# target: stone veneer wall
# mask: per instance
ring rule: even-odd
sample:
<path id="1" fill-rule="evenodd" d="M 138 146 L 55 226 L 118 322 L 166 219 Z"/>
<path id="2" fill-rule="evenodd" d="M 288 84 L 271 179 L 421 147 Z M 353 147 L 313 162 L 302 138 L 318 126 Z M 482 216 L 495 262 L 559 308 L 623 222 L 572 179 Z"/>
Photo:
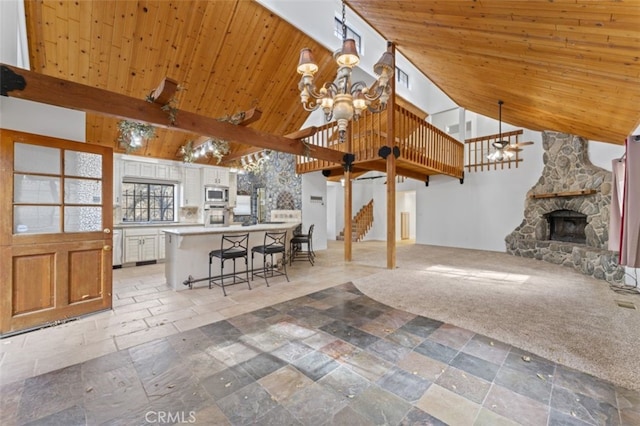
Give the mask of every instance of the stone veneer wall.
<path id="1" fill-rule="evenodd" d="M 624 279 L 624 267 L 618 265 L 618 253 L 607 250 L 612 184 L 612 173 L 604 169 L 594 166 L 588 158 L 588 141 L 580 136 L 547 131 L 542 134 L 544 152 L 543 156 L 544 168 L 541 176 L 536 184 L 529 190 L 525 203 L 524 220 L 514 231 L 505 238 L 507 251 L 512 254 L 541 260 L 571 267 L 585 274 L 614 283 L 622 283 Z M 557 210 L 572 210 L 587 215 L 587 224 L 585 229 L 586 245 L 549 240 L 550 230 L 545 215 Z M 559 196 L 547 198 L 530 198 L 534 194 L 559 194 L 585 190 L 597 190 L 593 195 Z"/>
<path id="2" fill-rule="evenodd" d="M 302 181 L 301 177 L 295 173 L 295 155 L 272 151 L 269 160 L 266 160 L 259 169 L 254 172 L 238 175 L 238 193 L 253 195 L 252 201 L 255 201 L 255 192 L 257 188 L 265 187 L 266 191 L 267 204 L 266 209 L 266 216 L 268 221 L 271 216 L 271 210 L 292 209 L 301 209 L 302 203 L 301 189 Z M 255 220 L 256 207 L 252 205 L 252 219 Z"/>

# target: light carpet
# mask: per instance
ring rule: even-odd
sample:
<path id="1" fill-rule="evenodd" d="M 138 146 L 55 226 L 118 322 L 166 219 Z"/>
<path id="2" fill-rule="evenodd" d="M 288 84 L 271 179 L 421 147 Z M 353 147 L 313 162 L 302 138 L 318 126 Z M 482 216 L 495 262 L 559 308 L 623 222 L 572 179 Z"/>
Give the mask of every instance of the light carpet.
<path id="1" fill-rule="evenodd" d="M 619 294 L 611 290 L 607 282 L 587 277 L 569 268 L 532 259 L 525 259 L 502 253 L 419 245 L 405 245 L 397 248 L 397 270 L 386 270 L 352 281 L 366 295 L 393 307 L 465 328 L 612 382 L 629 389 L 640 390 L 640 296 Z M 386 264 L 384 251 L 373 255 L 369 252 L 363 261 L 353 257 L 355 262 L 379 267 Z M 617 300 L 633 302 L 638 309 L 620 308 Z"/>

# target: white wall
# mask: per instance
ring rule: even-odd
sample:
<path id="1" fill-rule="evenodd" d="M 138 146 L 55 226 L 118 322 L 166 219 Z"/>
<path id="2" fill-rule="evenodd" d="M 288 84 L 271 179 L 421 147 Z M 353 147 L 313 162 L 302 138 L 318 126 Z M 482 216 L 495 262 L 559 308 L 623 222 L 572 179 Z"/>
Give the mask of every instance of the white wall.
<path id="1" fill-rule="evenodd" d="M 322 250 L 327 248 L 327 191 L 326 178 L 319 172 L 303 174 L 302 179 L 302 221 L 305 233 L 311 224 L 315 224 L 313 236 L 313 246 L 314 250 Z M 323 205 L 311 203 L 310 196 L 321 196 L 324 201 Z"/>
<path id="2" fill-rule="evenodd" d="M 0 128 L 15 130 L 82 142 L 86 140 L 85 113 L 42 104 L 20 99 L 1 96 L 0 101 Z M 22 0 L 1 0 L 0 5 L 0 62 L 19 67 L 28 69 L 29 65 L 26 47 L 26 27 Z"/>

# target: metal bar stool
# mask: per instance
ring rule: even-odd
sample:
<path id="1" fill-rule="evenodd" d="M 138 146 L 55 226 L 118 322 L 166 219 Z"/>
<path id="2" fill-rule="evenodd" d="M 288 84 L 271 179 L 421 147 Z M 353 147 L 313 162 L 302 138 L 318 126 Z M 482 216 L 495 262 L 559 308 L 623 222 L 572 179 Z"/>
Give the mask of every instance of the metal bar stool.
<path id="1" fill-rule="evenodd" d="M 209 253 L 209 290 L 212 284 L 222 287 L 224 296 L 227 296 L 225 288 L 227 286 L 246 282 L 251 290 L 248 272 L 248 252 L 247 247 L 248 245 L 249 233 L 237 234 L 222 235 L 221 242 L 221 250 L 214 250 Z M 236 259 L 244 258 L 245 264 L 244 279 L 240 274 L 236 272 Z M 214 257 L 220 259 L 220 274 L 212 277 L 212 261 Z M 233 260 L 233 272 L 224 274 L 224 266 L 226 260 Z M 224 277 L 228 278 L 233 277 L 232 282 L 225 284 Z"/>
<path id="2" fill-rule="evenodd" d="M 314 223 L 309 228 L 309 232 L 306 234 L 294 234 L 290 242 L 290 266 L 295 259 L 302 260 L 308 260 L 313 267 L 315 259 L 315 252 L 313 251 L 312 236 L 314 228 Z M 306 250 L 303 250 L 303 245 L 306 245 Z"/>
<path id="3" fill-rule="evenodd" d="M 286 237 L 287 233 L 286 230 L 279 232 L 265 232 L 264 241 L 263 245 L 253 247 L 251 250 L 251 257 L 252 281 L 254 276 L 254 275 L 263 277 L 268 287 L 269 285 L 267 277 L 285 276 L 288 283 L 289 280 L 286 268 Z M 256 272 L 254 268 L 254 257 L 255 253 L 262 254 L 263 260 L 263 266 L 262 271 Z M 282 259 L 283 271 L 278 270 L 277 266 L 279 262 L 277 258 L 274 264 L 274 254 L 282 254 Z M 270 255 L 270 263 L 267 262 L 267 255 Z"/>

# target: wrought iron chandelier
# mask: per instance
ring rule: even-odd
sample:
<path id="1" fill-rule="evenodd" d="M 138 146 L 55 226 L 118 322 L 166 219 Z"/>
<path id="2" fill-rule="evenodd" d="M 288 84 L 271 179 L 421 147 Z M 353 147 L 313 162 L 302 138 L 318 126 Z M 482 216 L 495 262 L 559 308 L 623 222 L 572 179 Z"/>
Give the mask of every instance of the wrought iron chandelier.
<path id="1" fill-rule="evenodd" d="M 369 88 L 362 80 L 352 84 L 351 77 L 353 68 L 357 66 L 360 60 L 354 39 L 347 39 L 345 4 L 343 0 L 342 5 L 342 47 L 334 54 L 338 67 L 336 81 L 325 83 L 318 91 L 314 84 L 314 75 L 318 70 L 318 66 L 315 62 L 310 48 L 303 48 L 300 53 L 300 58 L 297 70 L 302 76 L 299 85 L 301 102 L 305 110 L 314 111 L 321 107 L 327 121 L 336 120 L 338 125 L 340 140 L 343 142 L 349 120 L 358 118 L 365 109 L 375 112 L 383 111 L 389 98 L 391 90 L 389 82 L 394 73 L 394 58 L 392 53 L 385 51 L 380 59 L 374 66 L 373 70 L 378 78 Z"/>

